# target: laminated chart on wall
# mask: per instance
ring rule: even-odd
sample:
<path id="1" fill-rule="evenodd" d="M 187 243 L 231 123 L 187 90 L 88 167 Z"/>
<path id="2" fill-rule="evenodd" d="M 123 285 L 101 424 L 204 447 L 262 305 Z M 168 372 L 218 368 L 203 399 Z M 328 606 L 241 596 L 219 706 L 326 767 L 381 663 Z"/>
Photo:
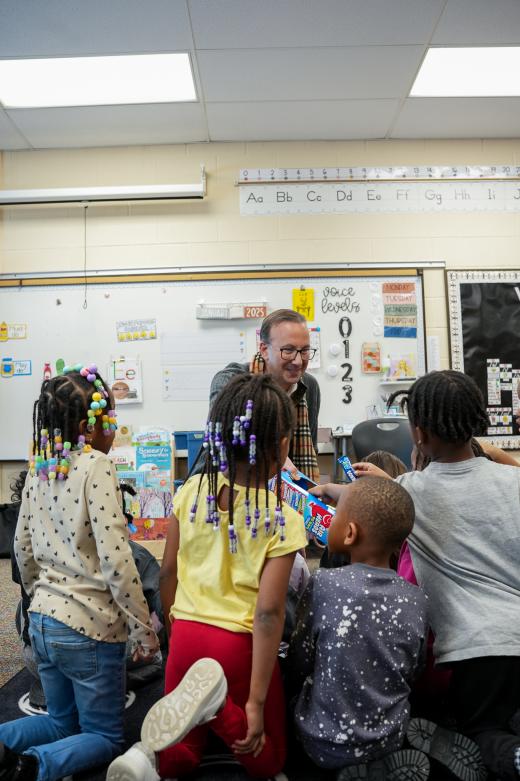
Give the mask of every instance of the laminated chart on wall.
<path id="1" fill-rule="evenodd" d="M 483 395 L 489 418 L 487 433 L 494 443 L 503 448 L 520 448 L 520 429 L 515 419 L 520 411 L 519 391 L 520 369 L 520 271 L 451 271 L 447 272 L 452 368 L 465 372 L 475 380 Z"/>
<path id="2" fill-rule="evenodd" d="M 153 339 L 157 339 L 157 326 L 156 319 L 139 319 L 120 321 L 116 322 L 117 341 L 124 342 Z"/>
<path id="3" fill-rule="evenodd" d="M 404 282 L 387 282 L 382 285 L 382 291 L 384 310 L 384 337 L 411 338 L 415 339 L 417 335 L 417 305 L 415 287 L 414 283 Z"/>
<path id="4" fill-rule="evenodd" d="M 299 168 L 241 169 L 238 180 L 240 214 L 244 216 L 287 215 L 296 214 L 398 213 L 491 212 L 502 211 L 512 213 L 520 211 L 520 166 L 503 165 L 483 166 L 454 165 L 445 166 L 335 167 Z"/>
<path id="5" fill-rule="evenodd" d="M 163 401 L 208 401 L 210 385 L 214 375 L 232 361 L 243 363 L 247 361 L 245 332 L 227 327 L 193 333 L 168 331 L 161 334 L 160 340 Z"/>

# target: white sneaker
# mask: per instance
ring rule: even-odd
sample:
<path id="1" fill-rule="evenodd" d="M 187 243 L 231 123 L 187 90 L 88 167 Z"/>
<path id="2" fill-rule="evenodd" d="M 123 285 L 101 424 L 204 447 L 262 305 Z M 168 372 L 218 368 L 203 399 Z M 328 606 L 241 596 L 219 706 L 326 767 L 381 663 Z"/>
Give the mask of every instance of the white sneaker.
<path id="1" fill-rule="evenodd" d="M 113 760 L 108 769 L 106 777 L 106 781 L 160 781 L 160 777 L 156 771 L 155 766 L 155 754 L 140 742 L 135 744 L 123 754 Z"/>
<path id="2" fill-rule="evenodd" d="M 157 752 L 181 741 L 183 737 L 195 727 L 212 719 L 224 703 L 227 693 L 227 682 L 222 666 L 215 660 L 208 657 L 199 660 L 189 669 L 176 689 L 161 699 L 148 711 L 141 728 L 141 740 L 150 749 Z"/>

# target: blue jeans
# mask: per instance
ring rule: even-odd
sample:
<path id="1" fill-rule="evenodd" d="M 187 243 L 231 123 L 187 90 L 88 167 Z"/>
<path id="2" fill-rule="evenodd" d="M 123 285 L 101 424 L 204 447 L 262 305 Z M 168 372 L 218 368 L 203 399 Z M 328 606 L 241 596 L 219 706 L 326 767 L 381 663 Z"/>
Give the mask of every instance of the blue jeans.
<path id="1" fill-rule="evenodd" d="M 0 741 L 16 752 L 34 755 L 39 761 L 38 781 L 54 781 L 96 765 L 109 763 L 123 749 L 123 720 L 125 700 L 125 643 L 98 642 L 51 618 L 38 613 L 30 613 L 30 637 L 47 702 L 48 716 L 41 715 L 26 717 L 0 725 Z"/>

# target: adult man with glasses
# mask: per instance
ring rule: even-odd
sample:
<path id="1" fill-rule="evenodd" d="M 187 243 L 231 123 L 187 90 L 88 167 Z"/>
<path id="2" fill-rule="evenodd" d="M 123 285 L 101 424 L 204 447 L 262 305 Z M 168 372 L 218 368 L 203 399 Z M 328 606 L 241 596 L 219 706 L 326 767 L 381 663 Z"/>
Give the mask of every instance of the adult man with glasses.
<path id="1" fill-rule="evenodd" d="M 260 331 L 259 351 L 249 364 L 231 363 L 215 375 L 211 383 L 210 396 L 210 405 L 225 385 L 237 374 L 248 372 L 258 373 L 267 372 L 289 394 L 295 406 L 297 422 L 293 435 L 289 455 L 290 461 L 301 471 L 319 483 L 319 470 L 317 456 L 317 443 L 318 417 L 320 406 L 320 390 L 316 379 L 306 371 L 309 362 L 315 354 L 315 349 L 310 346 L 309 332 L 305 318 L 295 311 L 288 309 L 281 309 L 273 312 L 264 319 Z"/>

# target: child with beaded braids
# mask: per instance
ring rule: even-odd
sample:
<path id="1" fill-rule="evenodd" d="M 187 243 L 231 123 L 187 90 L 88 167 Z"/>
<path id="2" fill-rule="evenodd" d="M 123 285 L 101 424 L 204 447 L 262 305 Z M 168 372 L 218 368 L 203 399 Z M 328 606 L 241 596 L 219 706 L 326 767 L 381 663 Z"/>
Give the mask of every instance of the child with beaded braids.
<path id="1" fill-rule="evenodd" d="M 84 366 L 65 367 L 62 375 L 45 381 L 33 411 L 33 446 L 16 529 L 14 549 L 23 585 L 31 599 L 29 633 L 47 703 L 48 716 L 32 716 L 0 725 L 0 778 L 4 781 L 52 781 L 110 761 L 122 750 L 126 676 L 125 655 L 128 628 L 136 641 L 136 658 L 150 658 L 159 646 L 150 624 L 149 612 L 129 546 L 126 519 L 122 512 L 114 468 L 107 455 L 113 441 L 116 422 L 112 396 L 94 365 Z"/>
<path id="2" fill-rule="evenodd" d="M 280 500 L 280 470 L 285 461 L 294 424 L 293 408 L 286 392 L 268 375 L 242 374 L 230 381 L 220 392 L 211 409 L 205 437 L 205 465 L 202 473 L 189 479 L 174 499 L 174 513 L 168 534 L 161 573 L 161 593 L 165 619 L 171 618 L 170 651 L 166 667 L 165 696 L 147 713 L 141 732 L 142 746 L 132 748 L 112 763 L 107 776 L 108 781 L 156 781 L 160 776 L 156 773 L 154 752 L 159 752 L 159 770 L 161 778 L 186 775 L 200 764 L 209 728 L 224 741 L 251 775 L 265 778 L 277 774 L 283 766 L 286 754 L 284 693 L 276 656 L 284 625 L 285 599 L 296 550 L 306 547 L 306 538 L 301 516 Z M 275 474 L 278 478 L 278 496 L 270 491 L 267 483 Z"/>
<path id="3" fill-rule="evenodd" d="M 433 650 L 436 662 L 452 669 L 449 694 L 450 703 L 460 731 L 478 744 L 485 764 L 494 776 L 503 781 L 520 777 L 520 469 L 476 456 L 472 446 L 472 437 L 486 434 L 489 423 L 484 401 L 475 381 L 458 371 L 436 371 L 419 378 L 405 395 L 412 436 L 420 454 L 432 459 L 424 470 L 406 473 L 397 479 L 413 498 L 416 514 L 415 524 L 408 541 L 417 581 L 429 597 L 429 617 L 435 637 Z M 442 761 L 466 757 L 465 767 L 447 766 L 466 781 L 483 777 L 470 740 L 439 729 L 430 722 L 419 719 L 411 722 L 407 736 L 416 748 L 421 748 Z M 355 464 L 357 475 L 385 475 L 372 464 Z M 337 486 L 321 486 L 318 492 L 324 495 L 337 494 Z"/>

